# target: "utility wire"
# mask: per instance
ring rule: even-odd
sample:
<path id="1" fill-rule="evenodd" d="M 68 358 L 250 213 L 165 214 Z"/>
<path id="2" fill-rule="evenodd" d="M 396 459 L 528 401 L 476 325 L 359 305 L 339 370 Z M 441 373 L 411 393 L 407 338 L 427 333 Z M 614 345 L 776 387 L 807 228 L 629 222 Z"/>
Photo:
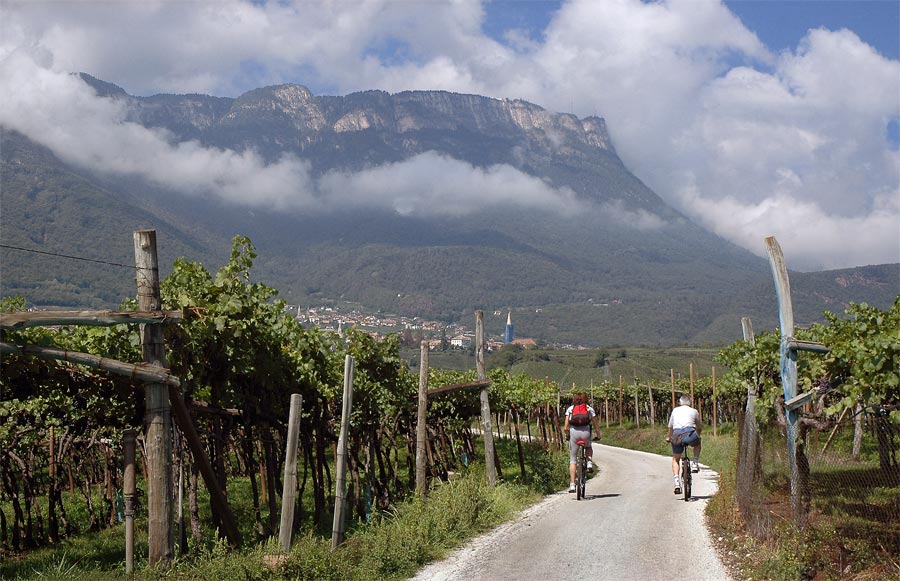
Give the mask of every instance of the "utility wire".
<path id="1" fill-rule="evenodd" d="M 70 259 L 121 267 L 132 269 L 142 268 L 134 265 L 130 265 L 81 257 L 61 254 L 9 245 L 4 244 L 0 244 L 0 248 L 4 248 L 14 250 L 39 254 Z"/>

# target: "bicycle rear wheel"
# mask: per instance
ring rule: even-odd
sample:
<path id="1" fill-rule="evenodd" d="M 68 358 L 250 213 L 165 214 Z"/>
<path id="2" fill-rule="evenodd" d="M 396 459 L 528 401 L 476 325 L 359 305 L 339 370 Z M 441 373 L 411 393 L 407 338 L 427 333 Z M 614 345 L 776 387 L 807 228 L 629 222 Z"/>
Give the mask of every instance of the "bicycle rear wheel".
<path id="1" fill-rule="evenodd" d="M 584 496 L 586 472 L 586 465 L 583 447 L 580 446 L 577 460 L 576 473 L 576 500 L 581 500 Z"/>
<path id="2" fill-rule="evenodd" d="M 682 469 L 681 471 L 683 496 L 685 501 L 689 501 L 691 497 L 691 493 L 692 475 L 690 463 L 687 458 L 682 458 Z"/>

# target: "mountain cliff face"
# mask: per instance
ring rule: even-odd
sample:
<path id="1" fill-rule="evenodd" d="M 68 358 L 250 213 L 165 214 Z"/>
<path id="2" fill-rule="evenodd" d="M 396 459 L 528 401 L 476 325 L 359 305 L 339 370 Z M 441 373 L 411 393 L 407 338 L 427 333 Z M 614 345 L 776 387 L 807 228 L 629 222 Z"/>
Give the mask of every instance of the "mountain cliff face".
<path id="1" fill-rule="evenodd" d="M 249 235 L 260 253 L 254 271 L 291 303 L 309 304 L 329 299 L 357 302 L 376 310 L 469 321 L 473 310 L 517 309 L 517 329 L 523 336 L 588 344 L 673 343 L 738 339 L 741 316 L 752 316 L 757 329 L 773 327 L 776 316 L 771 276 L 763 260 L 703 230 L 670 207 L 621 164 L 602 118 L 553 113 L 529 102 L 432 91 L 390 93 L 370 91 L 343 96 L 317 96 L 298 84 L 259 88 L 233 99 L 190 94 L 134 97 L 114 85 L 83 75 L 99 96 L 124 102 L 131 122 L 166 130 L 175 142 L 192 140 L 204 146 L 237 151 L 252 150 L 270 163 L 287 157 L 303 160 L 314 180 L 337 172 L 367 180 L 365 172 L 432 152 L 482 170 L 508 166 L 551 187 L 570 191 L 579 204 L 576 211 L 563 212 L 508 203 L 441 214 L 409 215 L 383 206 L 315 212 L 230 204 L 211 196 L 186 195 L 134 177 L 115 177 L 68 165 L 28 137 L 4 130 L 2 148 L 3 240 L 6 244 L 127 263 L 133 228 L 158 228 L 163 271 L 180 254 L 216 269 L 226 257 L 234 234 Z M 114 297 L 132 296 L 134 282 L 95 265 L 51 267 L 30 256 L 3 249 L 2 294 L 19 293 L 40 304 L 117 307 Z M 837 282 L 827 279 L 800 299 L 798 309 L 813 319 L 825 308 L 839 311 L 860 280 L 884 282 L 888 290 L 868 283 L 869 302 L 886 304 L 895 293 L 895 267 L 861 273 L 843 272 Z M 453 179 L 439 172 L 427 177 L 423 189 Z M 448 188 L 466 199 L 465 183 Z"/>

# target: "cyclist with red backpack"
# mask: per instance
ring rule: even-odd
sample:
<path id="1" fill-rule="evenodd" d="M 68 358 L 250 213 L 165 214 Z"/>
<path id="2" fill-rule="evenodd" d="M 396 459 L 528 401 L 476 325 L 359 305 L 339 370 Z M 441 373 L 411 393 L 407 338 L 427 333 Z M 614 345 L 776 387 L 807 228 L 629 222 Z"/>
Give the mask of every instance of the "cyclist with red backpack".
<path id="1" fill-rule="evenodd" d="M 588 403 L 588 399 L 585 393 L 579 392 L 573 395 L 573 404 L 566 409 L 565 416 L 564 431 L 569 442 L 570 456 L 570 482 L 569 493 L 575 493 L 576 461 L 576 456 L 578 449 L 577 441 L 582 440 L 587 443 L 585 447 L 588 460 L 587 465 L 589 473 L 593 471 L 591 437 L 592 424 L 598 439 L 600 435 L 600 430 L 595 410 Z"/>

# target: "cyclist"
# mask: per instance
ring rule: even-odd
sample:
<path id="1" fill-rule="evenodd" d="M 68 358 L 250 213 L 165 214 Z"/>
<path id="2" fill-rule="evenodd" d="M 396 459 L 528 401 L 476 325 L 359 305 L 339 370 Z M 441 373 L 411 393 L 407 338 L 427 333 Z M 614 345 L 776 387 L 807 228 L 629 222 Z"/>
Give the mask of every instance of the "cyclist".
<path id="1" fill-rule="evenodd" d="M 592 424 L 597 438 L 600 438 L 600 430 L 595 410 L 588 403 L 588 399 L 585 393 L 579 391 L 573 395 L 573 404 L 566 409 L 565 416 L 564 431 L 569 442 L 570 458 L 570 480 L 569 493 L 575 493 L 576 459 L 578 447 L 577 440 L 583 440 L 586 444 L 587 467 L 589 472 L 593 471 L 591 437 L 591 426 Z"/>
<path id="2" fill-rule="evenodd" d="M 701 433 L 702 429 L 699 412 L 691 406 L 691 396 L 684 394 L 679 397 L 679 406 L 672 410 L 669 420 L 666 441 L 672 444 L 672 468 L 674 476 L 674 494 L 681 494 L 681 485 L 679 477 L 679 466 L 680 458 L 685 446 L 690 445 L 693 450 L 693 460 L 691 464 L 692 472 L 699 472 L 699 456 L 701 449 Z"/>

